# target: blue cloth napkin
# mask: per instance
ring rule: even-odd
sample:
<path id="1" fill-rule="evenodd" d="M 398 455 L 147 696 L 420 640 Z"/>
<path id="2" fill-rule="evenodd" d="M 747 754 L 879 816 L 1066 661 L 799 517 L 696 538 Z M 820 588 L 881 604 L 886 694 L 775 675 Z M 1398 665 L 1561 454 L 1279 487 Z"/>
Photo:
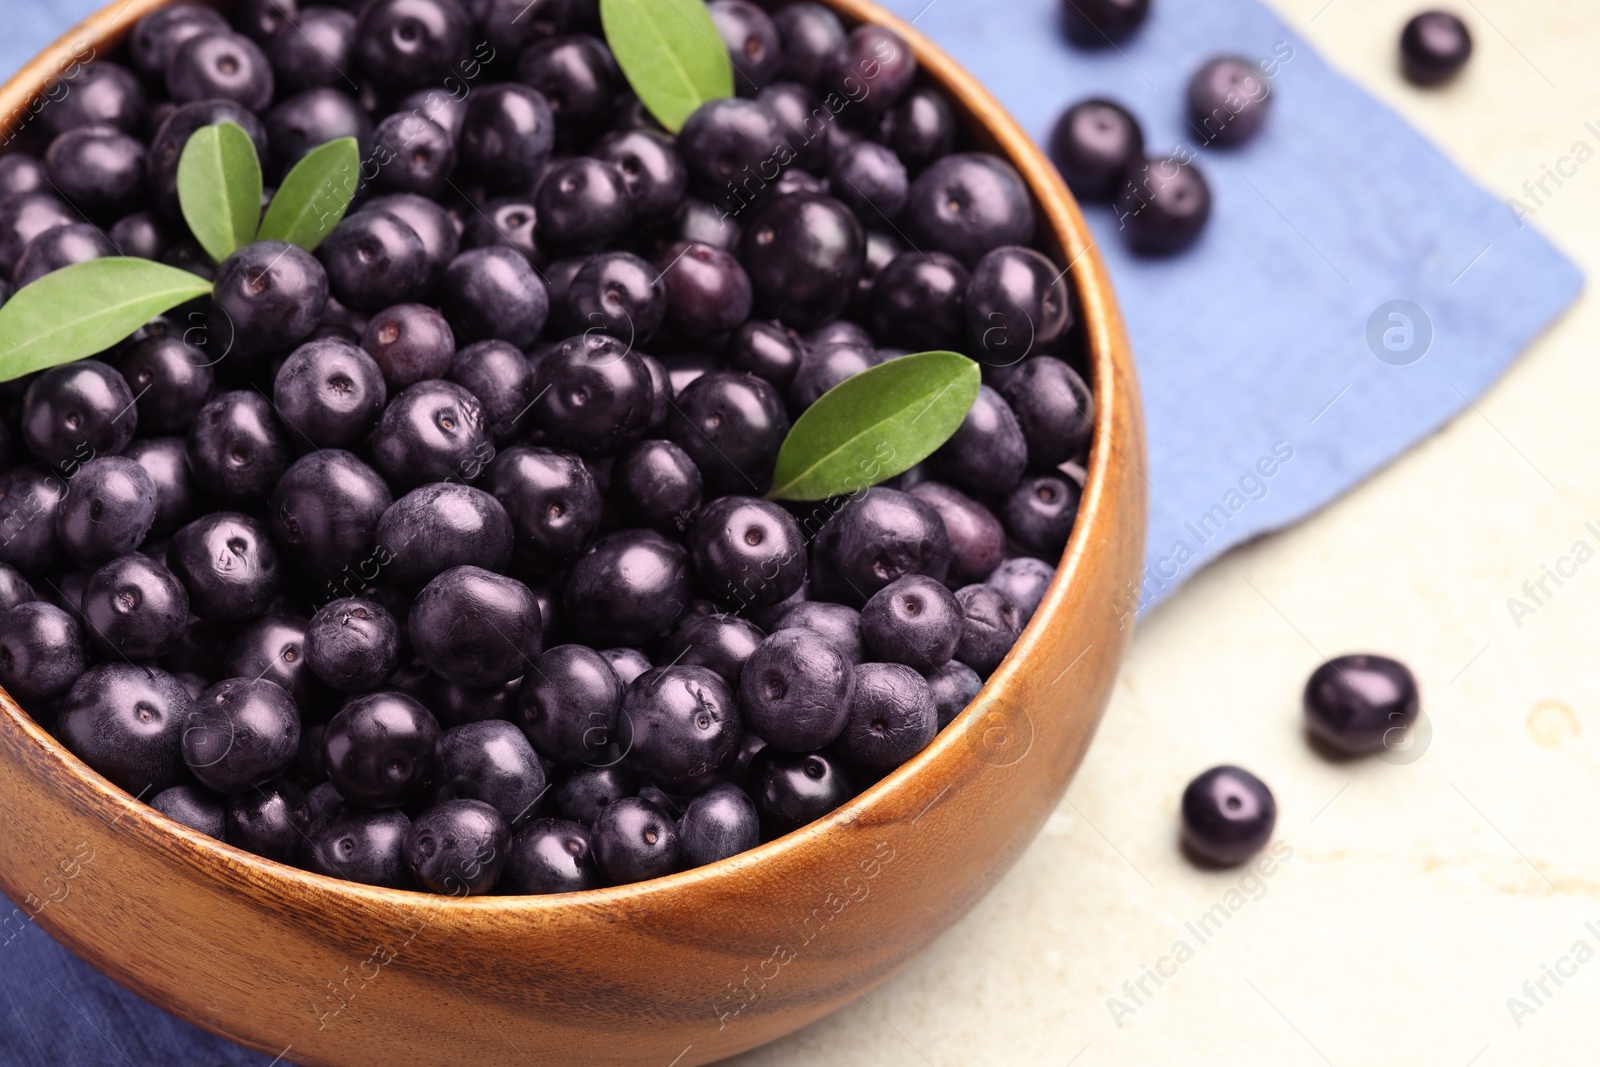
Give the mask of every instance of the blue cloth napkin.
<path id="1" fill-rule="evenodd" d="M 1578 269 L 1392 112 L 1334 70 L 1270 11 L 1252 0 L 1156 0 L 1148 21 L 1128 43 L 1090 51 L 1065 46 L 1057 24 L 1058 0 L 880 0 L 938 43 L 989 88 L 1041 145 L 1065 107 L 1088 96 L 1109 96 L 1140 118 L 1149 152 L 1193 151 L 1213 194 L 1213 214 L 1198 244 L 1176 257 L 1149 260 L 1127 252 L 1111 207 L 1090 206 L 1087 216 L 1118 295 L 1136 355 L 1147 414 L 1151 513 L 1142 601 L 1151 607 L 1227 548 L 1301 518 L 1330 501 L 1462 411 L 1575 296 L 1583 283 Z M 1186 117 L 1185 88 L 1193 71 L 1219 53 L 1261 64 L 1274 96 L 1267 125 L 1256 139 L 1235 150 L 1207 148 Z"/>
<path id="2" fill-rule="evenodd" d="M 1575 295 L 1583 282 L 1578 270 L 1387 109 L 1335 72 L 1256 0 L 1158 0 L 1148 25 L 1118 49 L 1069 49 L 1057 29 L 1057 0 L 886 0 L 987 84 L 1042 144 L 1063 107 L 1088 95 L 1111 95 L 1139 115 L 1151 149 L 1193 149 L 1214 196 L 1214 215 L 1198 246 L 1172 259 L 1139 259 L 1126 252 L 1109 208 L 1090 208 L 1090 221 L 1117 288 L 1140 365 L 1149 429 L 1150 549 L 1143 589 L 1146 606 L 1160 600 L 1227 547 L 1300 518 L 1332 499 L 1463 409 Z M 246 1051 L 178 1021 L 125 992 L 56 945 L 19 910 L 0 938 L 0 1066 L 268 1065 L 272 1058 Z M 1275 101 L 1264 135 L 1238 151 L 1205 150 L 1184 117 L 1183 90 L 1190 73 L 1207 57 L 1225 52 L 1268 64 Z M 19 0 L 0 6 L 0 69 L 12 70 L 95 5 L 84 0 Z"/>

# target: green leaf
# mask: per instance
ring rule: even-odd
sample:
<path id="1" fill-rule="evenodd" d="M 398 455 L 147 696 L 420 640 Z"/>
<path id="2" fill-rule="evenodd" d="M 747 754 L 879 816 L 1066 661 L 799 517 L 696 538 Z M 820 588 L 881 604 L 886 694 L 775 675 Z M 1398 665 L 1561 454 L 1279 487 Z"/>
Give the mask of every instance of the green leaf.
<path id="1" fill-rule="evenodd" d="M 246 131 L 236 123 L 226 122 L 197 129 L 186 143 L 176 171 L 180 208 L 196 240 L 217 263 L 253 239 L 261 213 L 262 175 L 254 145 Z"/>
<path id="2" fill-rule="evenodd" d="M 968 357 L 949 351 L 935 351 L 899 357 L 850 377 L 828 391 L 798 418 L 784 441 L 777 459 L 770 499 L 814 500 L 856 491 L 889 479 L 927 458 L 958 429 L 977 396 L 981 380 L 980 366 Z"/>
<path id="3" fill-rule="evenodd" d="M 258 239 L 291 242 L 308 251 L 313 250 L 344 216 L 357 189 L 360 158 L 356 139 L 347 137 L 322 144 L 298 161 L 282 181 L 261 223 Z"/>
<path id="4" fill-rule="evenodd" d="M 212 290 L 211 282 L 191 273 L 146 260 L 127 257 L 109 257 L 73 264 L 48 274 L 20 289 L 0 309 L 0 381 L 9 381 L 38 370 L 94 355 L 127 336 L 154 317 Z"/>
<path id="5" fill-rule="evenodd" d="M 703 0 L 601 0 L 600 13 L 605 36 L 620 68 L 642 103 L 663 126 L 676 134 L 688 117 L 704 102 L 733 96 L 733 72 L 727 50 Z"/>

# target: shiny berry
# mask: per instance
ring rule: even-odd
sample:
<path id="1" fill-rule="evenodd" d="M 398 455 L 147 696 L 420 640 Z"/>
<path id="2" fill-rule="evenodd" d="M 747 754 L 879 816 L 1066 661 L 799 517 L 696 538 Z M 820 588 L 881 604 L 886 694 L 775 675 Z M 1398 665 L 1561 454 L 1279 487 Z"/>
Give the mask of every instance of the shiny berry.
<path id="1" fill-rule="evenodd" d="M 456 349 L 454 337 L 449 324 L 432 306 L 408 303 L 389 306 L 373 315 L 362 337 L 362 346 L 378 365 L 389 393 L 396 393 L 408 386 L 427 379 L 443 377 L 449 368 Z"/>
<path id="2" fill-rule="evenodd" d="M 787 393 L 801 364 L 805 348 L 794 331 L 774 322 L 754 320 L 746 323 L 736 331 L 727 346 L 727 362 L 729 369 L 753 374 L 768 381 L 782 394 Z"/>
<path id="3" fill-rule="evenodd" d="M 1203 144 L 1234 146 L 1245 143 L 1256 136 L 1265 122 L 1272 100 L 1269 83 L 1252 61 L 1232 57 L 1219 57 L 1204 64 L 1191 78 L 1187 91 L 1190 126 Z"/>
<path id="4" fill-rule="evenodd" d="M 522 348 L 530 345 L 544 326 L 549 310 L 549 297 L 544 284 L 525 257 L 510 246 L 500 245 L 466 250 L 451 260 L 441 279 L 439 304 L 459 343 L 465 344 L 486 339 L 500 339 Z"/>
<path id="5" fill-rule="evenodd" d="M 803 601 L 787 609 L 773 624 L 772 631 L 806 627 L 824 636 L 853 665 L 863 662 L 865 658 L 860 612 L 846 605 L 824 601 Z"/>
<path id="6" fill-rule="evenodd" d="M 430 809 L 413 822 L 403 845 L 404 860 L 416 883 L 427 891 L 461 897 L 485 894 L 492 889 L 505 863 L 510 843 L 510 832 L 506 819 L 490 805 L 471 799 L 446 800 Z"/>
<path id="7" fill-rule="evenodd" d="M 532 265 L 543 266 L 548 258 L 538 244 L 536 225 L 536 210 L 530 193 L 498 197 L 484 203 L 468 222 L 462 241 L 466 248 L 475 248 L 502 245 L 512 248 L 524 256 Z"/>
<path id="8" fill-rule="evenodd" d="M 213 290 L 214 314 L 226 324 L 225 336 L 242 352 L 264 352 L 289 348 L 307 339 L 315 328 L 328 296 L 328 279 L 322 265 L 308 252 L 284 242 L 268 240 L 247 245 L 232 254 L 219 266 Z"/>
<path id="9" fill-rule="evenodd" d="M 711 100 L 701 105 L 684 123 L 677 145 L 688 167 L 693 189 L 725 214 L 738 214 L 768 179 L 776 175 L 778 158 L 786 158 L 789 135 L 777 113 L 765 103 L 747 99 L 728 98 Z"/>
<path id="10" fill-rule="evenodd" d="M 433 772 L 435 743 L 439 734 L 438 723 L 419 701 L 401 692 L 381 691 L 352 699 L 329 723 L 324 737 L 324 752 L 329 778 L 347 801 L 368 808 L 392 808 L 402 806 L 420 791 Z"/>
<path id="11" fill-rule="evenodd" d="M 395 489 L 408 489 L 424 483 L 454 479 L 470 481 L 476 479 L 494 452 L 483 425 L 481 406 L 476 397 L 459 386 L 443 380 L 424 380 L 401 391 L 387 406 L 371 436 L 370 449 L 374 465 Z"/>
<path id="12" fill-rule="evenodd" d="M 1402 68 L 1408 79 L 1419 86 L 1432 86 L 1448 80 L 1462 68 L 1471 56 L 1473 44 L 1470 32 L 1459 17 L 1444 11 L 1428 11 L 1413 17 L 1405 26 L 1400 39 Z"/>
<path id="13" fill-rule="evenodd" d="M 1027 245 L 1035 231 L 1035 213 L 1027 186 L 1011 164 L 993 154 L 981 153 L 958 153 L 944 157 L 927 168 L 910 186 L 905 221 L 911 240 L 922 249 L 948 252 L 965 263 L 975 263 L 985 252 L 1002 245 Z"/>
<path id="14" fill-rule="evenodd" d="M 856 790 L 850 774 L 835 757 L 816 752 L 789 753 L 768 746 L 755 754 L 750 767 L 750 793 L 760 814 L 763 828 L 768 836 L 781 836 L 808 824 L 831 812 L 853 796 Z"/>
<path id="15" fill-rule="evenodd" d="M 350 342 L 325 337 L 299 346 L 284 362 L 276 374 L 273 389 L 273 404 L 294 437 L 317 447 L 350 448 L 365 440 L 385 407 L 388 393 L 380 367 L 366 351 Z"/>
<path id="16" fill-rule="evenodd" d="M 627 884 L 672 873 L 681 866 L 681 846 L 674 821 L 653 804 L 637 797 L 626 797 L 607 805 L 596 820 L 591 832 L 591 847 L 597 866 L 606 882 L 613 885 Z"/>
<path id="17" fill-rule="evenodd" d="M 947 580 L 954 588 L 984 580 L 1004 561 L 1006 533 L 1000 521 L 987 507 L 958 490 L 941 482 L 928 480 L 914 485 L 909 492 L 934 508 L 942 519 L 951 543 L 951 562 Z"/>
<path id="18" fill-rule="evenodd" d="M 170 97 L 179 104 L 218 99 L 230 100 L 253 111 L 263 110 L 272 101 L 275 83 L 271 65 L 259 46 L 248 38 L 232 33 L 207 33 L 190 38 L 178 47 L 166 65 L 165 82 Z"/>
<path id="19" fill-rule="evenodd" d="M 1068 108 L 1056 123 L 1050 141 L 1050 154 L 1070 189 L 1082 200 L 1109 200 L 1129 170 L 1142 161 L 1144 150 L 1143 133 L 1136 119 L 1127 109 L 1112 101 L 1095 98 L 1081 101 Z"/>
<path id="20" fill-rule="evenodd" d="M 68 493 L 57 510 L 55 520 L 57 541 L 78 564 L 96 566 L 132 551 L 144 541 L 155 519 L 157 503 L 154 480 L 137 462 L 121 456 L 102 456 L 86 463 L 75 473 Z"/>
<path id="21" fill-rule="evenodd" d="M 1198 238 L 1211 213 L 1211 196 L 1208 185 L 1194 160 L 1171 156 L 1163 158 L 1150 157 L 1137 166 L 1119 188 L 1114 206 L 1119 225 L 1131 247 L 1138 252 L 1148 254 L 1170 254 L 1186 248 Z"/>
<path id="22" fill-rule="evenodd" d="M 167 554 L 168 564 L 189 592 L 190 610 L 198 617 L 212 623 L 248 621 L 266 611 L 280 588 L 277 553 L 266 530 L 258 521 L 241 514 L 219 511 L 203 516 L 179 530 L 174 536 Z"/>
<path id="23" fill-rule="evenodd" d="M 1143 23 L 1149 12 L 1150 0 L 1064 0 L 1061 9 L 1066 33 L 1070 40 L 1081 46 L 1100 47 L 1125 39 Z"/>
<path id="24" fill-rule="evenodd" d="M 967 350 L 982 363 L 993 366 L 1009 366 L 1038 351 L 1048 350 L 1072 324 L 1073 319 L 1064 272 L 1040 252 L 1016 246 L 1003 246 L 986 253 L 975 266 L 966 292 L 966 310 L 971 347 Z"/>
<path id="25" fill-rule="evenodd" d="M 688 666 L 702 666 L 715 672 L 731 687 L 737 688 L 744 664 L 767 635 L 753 623 L 736 615 L 714 614 L 686 619 L 663 643 L 661 656 L 665 662 Z"/>
<path id="26" fill-rule="evenodd" d="M 414 601 L 408 619 L 408 631 L 415 653 L 438 675 L 457 684 L 480 686 L 498 685 L 524 674 L 540 651 L 542 625 L 539 608 L 530 589 L 519 581 L 473 566 L 458 566 L 445 571 L 427 584 Z"/>
<path id="27" fill-rule="evenodd" d="M 700 470 L 708 490 L 713 493 L 761 493 L 768 489 L 779 449 L 789 429 L 789 420 L 777 390 L 765 379 L 734 371 L 714 371 L 700 376 L 678 395 L 668 420 L 667 437 L 685 451 Z"/>
<path id="28" fill-rule="evenodd" d="M 825 79 L 825 87 L 845 95 L 872 116 L 880 115 L 900 100 L 909 88 L 917 72 L 918 64 L 909 46 L 896 32 L 884 26 L 866 22 L 850 32 L 842 49 L 836 53 Z"/>
<path id="29" fill-rule="evenodd" d="M 531 814 L 547 789 L 546 771 L 524 734 L 511 722 L 493 720 L 465 724 L 445 731 L 437 743 L 436 800 L 464 799 L 480 801 L 495 809 L 510 827 L 516 825 Z"/>
<path id="30" fill-rule="evenodd" d="M 591 472 L 575 454 L 541 447 L 515 446 L 498 456 L 489 469 L 486 487 L 504 507 L 517 533 L 519 561 L 540 573 L 562 569 L 585 549 L 600 526 L 601 500 Z"/>
<path id="31" fill-rule="evenodd" d="M 664 287 L 666 319 L 682 336 L 700 338 L 725 333 L 742 324 L 749 316 L 753 301 L 750 279 L 737 259 L 728 252 L 703 244 L 679 242 L 669 246 L 658 257 L 661 283 Z"/>
<path id="32" fill-rule="evenodd" d="M 642 644 L 667 632 L 687 607 L 692 593 L 688 555 L 681 546 L 653 531 L 625 530 L 602 537 L 569 570 L 565 587 L 564 602 L 568 620 L 583 636 L 611 643 Z"/>
<path id="33" fill-rule="evenodd" d="M 327 812 L 314 818 L 308 827 L 305 858 L 308 868 L 318 873 L 362 884 L 399 889 L 410 888 L 410 877 L 403 860 L 403 845 L 410 828 L 410 820 L 401 812 L 392 810 L 370 811 L 339 803 Z"/>
<path id="34" fill-rule="evenodd" d="M 556 806 L 563 816 L 591 827 L 605 808 L 624 797 L 637 795 L 639 785 L 637 777 L 632 770 L 620 765 L 608 765 L 601 767 L 587 767 L 573 771 L 555 790 Z"/>
<path id="35" fill-rule="evenodd" d="M 146 149 L 142 142 L 110 126 L 85 126 L 62 133 L 51 142 L 44 159 L 56 190 L 71 203 L 95 218 L 113 218 L 140 205 L 146 190 Z"/>
<path id="36" fill-rule="evenodd" d="M 821 586 L 827 597 L 852 606 L 864 605 L 871 595 L 906 574 L 924 574 L 942 582 L 948 573 L 951 549 L 948 534 L 936 509 L 909 494 L 879 486 L 867 490 L 847 503 L 821 530 L 813 544 L 814 566 L 813 583 Z"/>
<path id="37" fill-rule="evenodd" d="M 907 348 L 914 351 L 963 349 L 967 326 L 968 272 L 955 257 L 938 251 L 925 254 L 912 251 L 897 256 L 878 273 L 872 288 L 870 321 L 873 334 L 879 343 Z"/>
<path id="38" fill-rule="evenodd" d="M 565 313 L 569 328 L 577 332 L 598 330 L 631 344 L 646 342 L 656 332 L 668 311 L 669 291 L 666 276 L 641 258 L 628 252 L 612 251 L 588 256 L 569 282 L 565 296 Z"/>
<path id="39" fill-rule="evenodd" d="M 623 233 L 631 222 L 632 202 L 621 168 L 612 163 L 591 157 L 578 157 L 553 163 L 540 180 L 535 196 L 538 235 L 552 247 L 573 252 L 594 251 L 608 244 Z"/>
<path id="40" fill-rule="evenodd" d="M 555 131 L 554 115 L 547 99 L 535 89 L 514 83 L 501 83 L 472 91 L 467 99 L 458 146 L 464 170 L 496 189 L 527 190 L 549 158 Z"/>
<path id="41" fill-rule="evenodd" d="M 1270 840 L 1276 818 L 1276 802 L 1269 788 L 1253 774 L 1239 767 L 1224 765 L 1207 770 L 1189 783 L 1182 796 L 1182 841 L 1191 853 L 1212 864 L 1229 866 L 1241 863 L 1257 852 Z"/>
<path id="42" fill-rule="evenodd" d="M 1031 474 L 1022 480 L 1003 502 L 1000 514 L 1009 533 L 1022 547 L 1047 559 L 1058 558 L 1069 538 L 1082 496 L 1082 489 L 1077 481 L 1061 473 Z"/>
<path id="43" fill-rule="evenodd" d="M 362 168 L 382 164 L 382 157 L 368 153 L 372 131 L 371 122 L 360 101 L 338 88 L 322 87 L 306 90 L 280 102 L 267 113 L 263 121 L 271 152 L 270 159 L 263 157 L 268 177 L 284 175 L 298 161 L 327 141 L 345 137 L 355 138 L 363 155 Z M 358 179 L 351 176 L 342 180 L 353 183 Z"/>
<path id="44" fill-rule="evenodd" d="M 144 435 L 184 433 L 211 393 L 215 377 L 209 358 L 199 349 L 187 343 L 179 336 L 165 335 L 151 337 L 136 344 L 120 362 L 119 368 L 135 397 L 139 429 Z"/>
<path id="45" fill-rule="evenodd" d="M 800 330 L 810 329 L 837 318 L 849 302 L 864 265 L 865 239 L 861 224 L 845 205 L 827 196 L 810 193 L 768 198 L 750 217 L 743 239 L 741 258 L 751 282 L 759 312 Z"/>
<path id="46" fill-rule="evenodd" d="M 61 705 L 56 733 L 67 748 L 112 783 L 136 796 L 154 795 L 178 783 L 185 774 L 180 742 L 192 701 L 188 692 L 172 675 L 158 669 L 116 661 L 89 668 L 72 685 Z"/>
<path id="47" fill-rule="evenodd" d="M 944 94 L 937 89 L 921 85 L 912 89 L 882 117 L 878 125 L 878 139 L 892 150 L 901 162 L 912 171 L 918 171 L 950 152 L 954 145 L 958 128 L 955 114 Z"/>
<path id="48" fill-rule="evenodd" d="M 316 254 L 326 273 L 330 293 L 344 305 L 359 311 L 372 312 L 419 296 L 426 277 L 427 263 L 426 252 L 419 236 L 405 223 L 391 214 L 378 211 L 358 211 L 344 218 L 317 247 Z"/>
<path id="49" fill-rule="evenodd" d="M 502 891 L 527 895 L 574 892 L 600 887 L 601 883 L 591 852 L 590 835 L 583 825 L 569 820 L 544 818 L 532 820 L 514 835 L 506 865 L 502 873 Z"/>
<path id="50" fill-rule="evenodd" d="M 796 752 L 814 751 L 833 741 L 844 728 L 854 687 L 853 666 L 842 651 L 818 632 L 803 628 L 782 629 L 768 636 L 746 661 L 739 685 L 740 706 L 748 727 L 777 749 Z"/>
<path id="51" fill-rule="evenodd" d="M 283 474 L 270 496 L 268 515 L 274 537 L 283 554 L 317 580 L 327 579 L 345 567 L 355 565 L 371 553 L 378 521 L 393 501 L 388 487 L 378 473 L 350 452 L 337 449 L 323 449 L 301 457 Z"/>
<path id="52" fill-rule="evenodd" d="M 560 763 L 575 764 L 600 760 L 610 744 L 619 738 L 618 721 L 625 685 L 606 658 L 586 645 L 559 645 L 542 654 L 528 670 L 518 696 L 517 721 L 540 753 Z"/>
<path id="53" fill-rule="evenodd" d="M 1303 701 L 1307 728 L 1311 736 L 1342 753 L 1364 754 L 1398 746 L 1419 713 L 1420 702 L 1417 681 L 1406 665 L 1384 656 L 1369 654 L 1339 656 L 1319 666 L 1307 682 Z"/>
<path id="54" fill-rule="evenodd" d="M 286 864 L 298 864 L 306 845 L 306 834 L 311 818 L 309 802 L 304 792 L 293 782 L 280 778 L 228 798 L 225 811 L 225 841 L 267 859 Z"/>
<path id="55" fill-rule="evenodd" d="M 67 692 L 84 672 L 88 661 L 84 634 L 77 619 L 55 605 L 33 600 L 0 613 L 0 683 L 14 698 L 29 702 L 54 700 Z"/>
<path id="56" fill-rule="evenodd" d="M 50 230 L 82 222 L 82 216 L 52 192 L 34 191 L 7 197 L 0 205 L 0 274 L 9 279 L 28 244 L 40 235 Z"/>
<path id="57" fill-rule="evenodd" d="M 691 800 L 679 821 L 679 832 L 685 859 L 690 866 L 702 866 L 749 850 L 759 843 L 760 823 L 755 804 L 745 792 L 736 785 L 724 783 L 713 787 Z"/>
<path id="58" fill-rule="evenodd" d="M 1004 381 L 1000 390 L 1015 414 L 1027 445 L 1029 464 L 1040 469 L 1052 467 L 1083 455 L 1093 434 L 1095 410 L 1091 391 L 1080 375 L 1064 362 L 1049 356 L 1038 356 L 1022 362 Z"/>
<path id="59" fill-rule="evenodd" d="M 365 75 L 385 87 L 398 90 L 436 84 L 452 73 L 452 67 L 466 57 L 471 49 L 472 21 L 467 12 L 452 0 L 376 0 L 361 7 L 356 30 L 356 56 Z"/>
<path id="60" fill-rule="evenodd" d="M 436 201 L 413 193 L 399 192 L 375 197 L 365 202 L 364 209 L 384 212 L 395 216 L 410 226 L 422 241 L 427 255 L 428 266 L 425 290 L 431 293 L 460 248 L 460 229 L 450 213 Z"/>
<path id="61" fill-rule="evenodd" d="M 566 140 L 584 140 L 608 124 L 625 83 L 610 50 L 602 40 L 585 33 L 537 41 L 522 52 L 517 64 L 517 80 L 539 91 L 548 102 L 557 132 Z"/>
<path id="62" fill-rule="evenodd" d="M 1009 492 L 1020 480 L 1027 462 L 1027 446 L 1015 415 L 1000 393 L 987 386 L 981 386 L 977 397 L 955 434 L 929 458 L 929 469 L 941 478 L 969 492 L 990 497 Z"/>
<path id="63" fill-rule="evenodd" d="M 169 818 L 193 830 L 219 840 L 224 837 L 225 817 L 225 799 L 200 786 L 183 784 L 173 786 L 154 796 L 149 803 L 152 808 Z"/>
<path id="64" fill-rule="evenodd" d="M 631 729 L 630 761 L 644 774 L 661 783 L 684 783 L 719 768 L 738 746 L 741 730 L 740 714 L 732 692 L 722 677 L 706 667 L 680 664 L 652 669 L 632 682 L 625 692 L 621 714 Z"/>
<path id="65" fill-rule="evenodd" d="M 226 503 L 250 503 L 265 498 L 289 466 L 293 456 L 292 442 L 266 397 L 253 390 L 235 390 L 218 395 L 201 408 L 191 424 L 187 440 L 188 459 L 198 487 L 218 501 Z"/>
<path id="66" fill-rule="evenodd" d="M 682 203 L 688 184 L 688 168 L 677 149 L 675 139 L 659 131 L 643 129 L 613 131 L 597 142 L 591 152 L 596 158 L 612 163 L 620 169 L 632 206 L 632 216 L 636 222 L 650 223 L 665 219 Z"/>
<path id="67" fill-rule="evenodd" d="M 908 575 L 881 589 L 868 600 L 861 613 L 861 630 L 867 654 L 874 660 L 907 664 L 924 673 L 938 667 L 954 656 L 963 636 L 963 613 L 956 597 L 942 583 L 923 575 Z"/>
<path id="68" fill-rule="evenodd" d="M 951 660 L 933 670 L 922 672 L 934 699 L 937 715 L 937 727 L 942 730 L 974 699 L 982 687 L 983 681 L 973 669 L 958 660 Z"/>
<path id="69" fill-rule="evenodd" d="M 41 126 L 50 136 L 57 136 L 68 130 L 97 125 L 108 126 L 130 134 L 140 133 L 147 119 L 147 98 L 139 80 L 129 69 L 116 62 L 92 61 L 76 67 L 75 72 L 58 83 L 62 88 L 58 94 L 52 87 L 45 92 L 49 104 L 36 113 Z"/>
<path id="70" fill-rule="evenodd" d="M 131 660 L 154 660 L 172 649 L 181 638 L 188 616 L 188 594 L 166 565 L 134 552 L 107 563 L 92 574 L 82 596 L 82 613 L 91 633 L 102 645 Z"/>
<path id="71" fill-rule="evenodd" d="M 752 497 L 726 496 L 712 501 L 703 508 L 687 541 L 699 580 L 714 599 L 727 602 L 733 610 L 776 603 L 792 595 L 804 582 L 807 566 L 806 541 L 796 521 L 778 504 Z"/>
<path id="72" fill-rule="evenodd" d="M 138 421 L 133 396 L 125 379 L 111 367 L 96 360 L 81 360 L 49 369 L 33 379 L 24 396 L 21 419 L 23 439 L 29 450 L 45 463 L 66 470 L 97 455 L 119 453 L 132 438 Z"/>
<path id="73" fill-rule="evenodd" d="M 300 714 L 288 693 L 274 682 L 263 679 L 235 678 L 213 685 L 196 700 L 184 723 L 182 747 L 185 764 L 201 783 L 223 794 L 233 794 L 277 776 L 290 766 L 299 748 Z"/>
<path id="74" fill-rule="evenodd" d="M 619 456 L 612 469 L 612 496 L 630 523 L 656 530 L 670 536 L 679 536 L 688 530 L 699 510 L 703 494 L 703 481 L 698 467 L 682 448 L 666 440 L 643 440 Z"/>
<path id="75" fill-rule="evenodd" d="M 871 141 L 861 140 L 852 143 L 833 156 L 828 174 L 830 188 L 835 196 L 863 218 L 871 220 L 893 220 L 904 210 L 908 199 L 909 181 L 906 169 L 891 148 Z"/>
<path id="76" fill-rule="evenodd" d="M 648 369 L 637 353 L 620 341 L 595 332 L 568 338 L 542 357 L 535 369 L 534 393 L 538 396 L 531 416 L 557 443 L 584 454 L 605 455 L 616 453 L 641 438 L 649 425 L 655 388 Z"/>
<path id="77" fill-rule="evenodd" d="M 504 570 L 511 561 L 514 531 L 508 514 L 494 497 L 480 489 L 453 482 L 435 482 L 416 488 L 393 503 L 380 517 L 375 534 L 376 550 L 369 569 L 407 592 L 419 589 L 448 568 L 469 564 L 493 571 Z"/>
<path id="78" fill-rule="evenodd" d="M 293 21 L 286 20 L 275 29 L 264 45 L 281 89 L 291 93 L 318 87 L 337 87 L 347 85 L 345 72 L 354 66 L 356 18 L 353 13 L 336 7 L 318 5 L 305 8 Z"/>

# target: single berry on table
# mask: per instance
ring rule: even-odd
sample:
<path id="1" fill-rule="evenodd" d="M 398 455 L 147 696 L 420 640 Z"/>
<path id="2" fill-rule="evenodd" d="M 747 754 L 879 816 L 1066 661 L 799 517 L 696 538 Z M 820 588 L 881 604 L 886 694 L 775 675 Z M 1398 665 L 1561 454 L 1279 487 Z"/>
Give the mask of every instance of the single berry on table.
<path id="1" fill-rule="evenodd" d="M 1182 796 L 1182 842 L 1193 854 L 1210 863 L 1221 866 L 1240 864 L 1260 850 L 1270 839 L 1276 821 L 1276 802 L 1269 788 L 1256 776 L 1239 767 L 1224 765 L 1207 770 L 1188 784 Z"/>

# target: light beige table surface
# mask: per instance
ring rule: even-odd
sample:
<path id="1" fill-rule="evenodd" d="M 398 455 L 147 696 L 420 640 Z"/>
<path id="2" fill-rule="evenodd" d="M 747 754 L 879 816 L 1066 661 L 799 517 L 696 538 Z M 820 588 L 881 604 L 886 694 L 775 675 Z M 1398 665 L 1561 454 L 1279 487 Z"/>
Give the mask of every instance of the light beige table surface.
<path id="1" fill-rule="evenodd" d="M 1312 520 L 1225 557 L 1144 621 L 1101 731 L 1065 800 L 1029 852 L 980 907 L 899 976 L 827 1020 L 735 1062 L 755 1065 L 1150 1065 L 1596 1064 L 1600 1034 L 1600 554 L 1575 567 L 1533 613 L 1515 619 L 1506 604 L 1582 541 L 1599 551 L 1600 453 L 1600 301 L 1592 288 L 1481 402 L 1393 466 Z M 1418 92 L 1399 79 L 1393 62 L 1399 26 L 1418 7 L 1379 0 L 1273 0 L 1274 6 L 1337 66 L 1395 108 L 1498 196 L 1511 196 L 1583 141 L 1600 150 L 1600 7 L 1595 0 L 1459 0 L 1478 45 L 1464 80 L 1442 92 Z M 1299 692 L 1309 671 L 1326 656 L 1353 650 L 1389 651 L 1420 676 L 1432 742 L 1416 761 L 1331 763 L 1311 752 L 1300 733 Z M 1175 849 L 1177 799 L 1189 776 L 1219 761 L 1243 764 L 1267 779 L 1279 799 L 1278 847 L 1289 854 L 1265 879 L 1241 874 L 1195 871 Z M 1586 162 L 1532 219 L 1593 278 L 1600 278 L 1600 157 Z M 1186 925 L 1222 904 L 1203 942 Z M 1169 954 L 1180 939 L 1193 953 L 1180 964 Z"/>

